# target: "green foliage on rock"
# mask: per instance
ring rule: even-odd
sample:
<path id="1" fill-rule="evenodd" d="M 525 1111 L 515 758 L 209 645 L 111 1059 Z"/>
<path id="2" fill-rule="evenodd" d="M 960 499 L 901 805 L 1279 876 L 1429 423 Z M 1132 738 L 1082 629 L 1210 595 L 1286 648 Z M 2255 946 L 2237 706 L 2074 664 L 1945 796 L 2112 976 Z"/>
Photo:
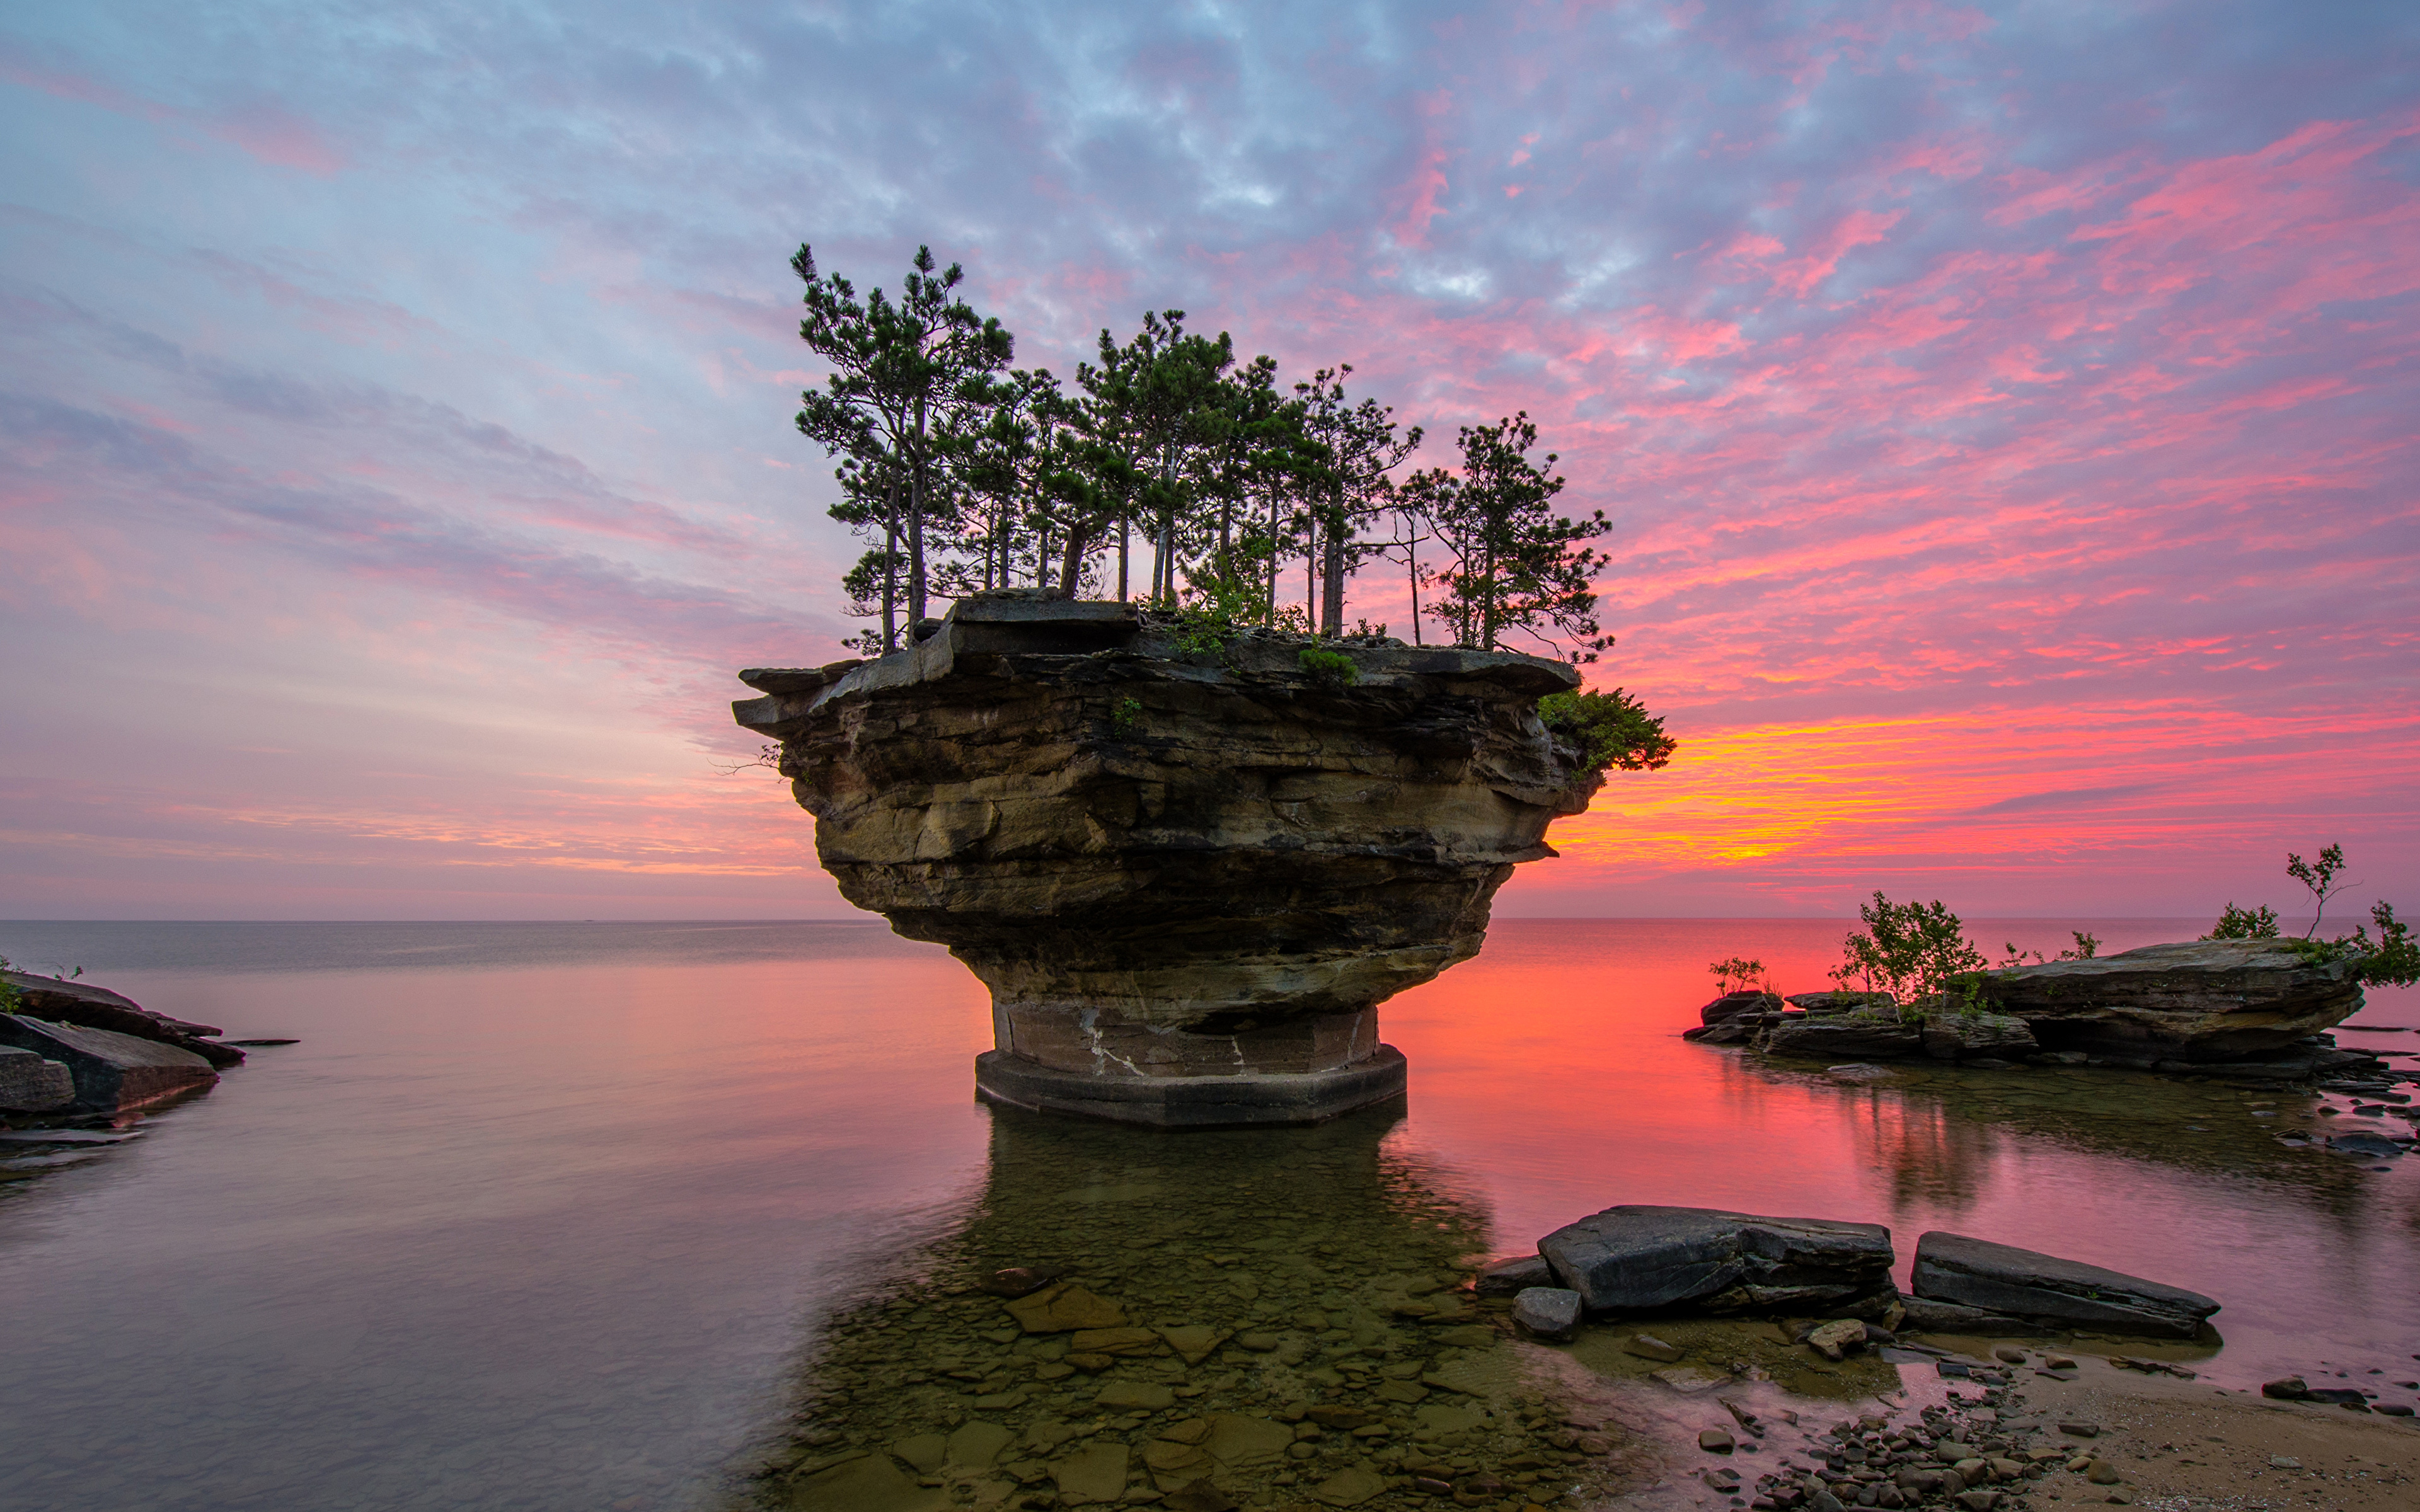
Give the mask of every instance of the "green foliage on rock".
<path id="1" fill-rule="evenodd" d="M 2266 905 L 2251 910 L 2240 908 L 2230 901 L 2211 931 L 2200 938 L 2207 940 L 2226 940 L 2275 938 L 2279 932 L 2279 916 Z"/>
<path id="2" fill-rule="evenodd" d="M 1341 688 L 1357 683 L 1359 674 L 1357 667 L 1350 656 L 1339 652 L 1307 648 L 1299 653 L 1298 661 L 1305 673 L 1325 686 Z"/>
<path id="3" fill-rule="evenodd" d="M 2299 854 L 2288 853 L 2286 872 L 2313 893 L 2315 909 L 2312 926 L 2304 936 L 2280 938 L 2278 914 L 2267 906 L 2244 910 L 2229 901 L 2212 930 L 2201 938 L 2211 940 L 2277 940 L 2280 945 L 2315 963 L 2357 962 L 2356 979 L 2366 985 L 2411 985 L 2420 981 L 2420 947 L 2412 940 L 2410 926 L 2397 918 L 2392 903 L 2381 901 L 2373 905 L 2370 923 L 2326 940 L 2316 937 L 2326 902 L 2345 886 L 2338 881 L 2347 864 L 2341 844 L 2331 843 L 2320 852 L 2317 862 L 2306 862 Z M 2368 932 L 2373 925 L 2379 932 L 2374 939 Z"/>
<path id="4" fill-rule="evenodd" d="M 1870 903 L 1859 905 L 1865 929 L 1843 939 L 1844 962 L 1829 974 L 1845 988 L 1852 980 L 1864 982 L 1867 991 L 1888 992 L 1902 1004 L 1962 989 L 1962 995 L 1971 1000 L 1977 994 L 1987 959 L 1965 939 L 1962 920 L 1939 902 L 1894 903 L 1877 889 Z"/>
<path id="5" fill-rule="evenodd" d="M 0 980 L 0 1013 L 14 1013 L 21 1011 L 23 998 L 19 989 L 4 980 Z M 4 956 L 0 956 L 0 971 L 13 969 L 10 962 Z"/>
<path id="6" fill-rule="evenodd" d="M 1618 767 L 1628 771 L 1664 767 L 1677 749 L 1677 740 L 1666 733 L 1662 718 L 1649 714 L 1640 702 L 1618 687 L 1608 692 L 1572 691 L 1548 694 L 1540 700 L 1538 713 L 1548 728 L 1575 737 L 1598 770 Z"/>
<path id="7" fill-rule="evenodd" d="M 1761 960 L 1734 956 L 1710 964 L 1707 970 L 1717 978 L 1720 992 L 1726 995 L 1736 990 L 1744 990 L 1753 983 L 1765 981 L 1770 992 L 1767 969 Z"/>

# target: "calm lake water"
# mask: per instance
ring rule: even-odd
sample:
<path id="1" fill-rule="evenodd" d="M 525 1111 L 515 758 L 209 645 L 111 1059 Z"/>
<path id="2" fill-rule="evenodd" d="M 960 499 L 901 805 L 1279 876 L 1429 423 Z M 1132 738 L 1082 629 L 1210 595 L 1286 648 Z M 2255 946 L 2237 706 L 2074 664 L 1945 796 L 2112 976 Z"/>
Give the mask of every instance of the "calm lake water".
<path id="1" fill-rule="evenodd" d="M 299 1044 L 260 1050 L 209 1095 L 138 1121 L 139 1137 L 0 1176 L 0 1295 L 9 1366 L 0 1383 L 0 1487 L 10 1508 L 706 1507 L 724 1504 L 737 1468 L 784 1434 L 832 1320 L 970 1232 L 1142 1198 L 1190 1245 L 1243 1249 L 1260 1226 L 1346 1220 L 1289 1211 L 1278 1174 L 1318 1171 L 1320 1207 L 1387 1213 L 1492 1254 L 1527 1250 L 1548 1228 L 1616 1202 L 1699 1205 L 1888 1224 L 1905 1265 L 1919 1232 L 1940 1227 L 2135 1272 L 2218 1296 L 2225 1348 L 2198 1367 L 2227 1386 L 2325 1362 L 2391 1365 L 2420 1351 L 2420 1161 L 2385 1172 L 2277 1138 L 2297 1128 L 2378 1125 L 2343 1100 L 2201 1087 L 2111 1071 L 1912 1072 L 1869 1087 L 1681 1042 L 1720 955 L 1761 956 L 1785 992 L 1821 988 L 1845 926 L 1836 921 L 1507 921 L 1481 958 L 1388 1005 L 1384 1034 L 1411 1058 L 1408 1111 L 1322 1131 L 1171 1136 L 998 1116 L 972 1101 L 970 1057 L 988 1041 L 984 993 L 943 951 L 892 938 L 880 924 L 0 924 L 0 952 L 35 970 L 75 967 L 154 1009 Z M 2194 935 L 2200 921 L 1982 921 L 1977 938 L 2055 949 L 2071 927 L 2096 927 L 2109 949 Z M 2414 995 L 2382 993 L 2361 1021 L 2420 1026 Z M 1184 1193 L 1218 1180 L 1250 1197 L 1187 1207 Z M 2420 1034 L 2346 1034 L 2345 1042 L 2420 1050 Z"/>

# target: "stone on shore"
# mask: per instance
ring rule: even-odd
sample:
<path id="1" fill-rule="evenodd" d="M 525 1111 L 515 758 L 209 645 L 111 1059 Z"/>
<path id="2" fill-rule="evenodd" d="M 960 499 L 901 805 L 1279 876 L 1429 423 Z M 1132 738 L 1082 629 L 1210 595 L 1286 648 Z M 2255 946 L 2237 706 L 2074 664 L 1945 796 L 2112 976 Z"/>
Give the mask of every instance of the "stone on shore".
<path id="1" fill-rule="evenodd" d="M 122 995 L 92 984 L 12 971 L 0 971 L 0 978 L 19 991 L 23 1014 L 42 1020 L 103 1030 L 176 1046 L 201 1056 L 218 1069 L 244 1062 L 243 1051 L 211 1040 L 225 1031 L 215 1026 L 184 1021 L 143 1008 Z"/>
<path id="2" fill-rule="evenodd" d="M 1783 1011 L 1783 1002 L 1777 995 L 1761 991 L 1745 990 L 1727 994 L 1705 1005 L 1700 1011 L 1700 1026 L 1709 1026 L 1744 1018 L 1760 1018 Z"/>
<path id="3" fill-rule="evenodd" d="M 2081 961 L 2060 961 L 1992 972 L 1984 980 L 1985 995 L 1993 1011 L 2023 1018 L 2044 1047 L 2191 1061 L 2257 1058 L 2333 1026 L 2358 1011 L 2364 997 L 2351 963 L 2310 961 L 2285 939 L 2168 943 Z"/>
<path id="4" fill-rule="evenodd" d="M 1896 1007 L 1896 998 L 1888 992 L 1823 991 L 1788 995 L 1784 1000 L 1788 1005 L 1810 1015 L 1824 1015 L 1854 1011 L 1867 1009 L 1886 1014 Z"/>
<path id="5" fill-rule="evenodd" d="M 35 1051 L 9 1045 L 0 1047 L 0 1111 L 25 1113 L 48 1112 L 66 1108 L 75 1101 L 74 1082 L 70 1069 L 60 1061 L 50 1059 Z"/>
<path id="6" fill-rule="evenodd" d="M 1958 1059 L 1978 1056 L 2016 1060 L 2040 1048 L 2030 1026 L 2022 1019 L 2009 1014 L 1992 1012 L 1939 1011 L 1931 1016 L 1921 1029 L 1921 1044 L 1926 1055 L 1935 1059 Z"/>
<path id="7" fill-rule="evenodd" d="M 2079 1262 L 1942 1231 L 1931 1231 L 1918 1239 L 1913 1285 L 1916 1296 L 2064 1326 L 2167 1337 L 2192 1337 L 2221 1304 L 2202 1294 Z"/>
<path id="8" fill-rule="evenodd" d="M 1563 1286 L 1578 1293 L 1589 1313 L 1651 1311 L 1683 1306 L 1715 1312 L 1777 1309 L 1826 1310 L 1887 1287 L 1893 1254 L 1887 1228 L 1875 1225 L 1749 1215 L 1715 1210 L 1624 1204 L 1609 1209 L 1558 1230 L 1540 1242 L 1539 1250 Z"/>
<path id="9" fill-rule="evenodd" d="M 1581 1317 L 1582 1300 L 1578 1292 L 1565 1288 L 1538 1287 L 1525 1289 L 1516 1296 L 1512 1316 L 1517 1326 L 1539 1337 L 1559 1341 L 1569 1340 L 1575 1333 Z"/>
<path id="10" fill-rule="evenodd" d="M 1785 1020 L 1770 1028 L 1761 1046 L 1768 1054 L 1838 1061 L 1895 1057 L 1916 1054 L 1923 1046 L 1920 1027 L 1900 1023 L 1893 1016 L 1867 1011 Z"/>
<path id="11" fill-rule="evenodd" d="M 154 1041 L 104 1030 L 49 1022 L 23 1015 L 0 1015 L 0 1043 L 34 1052 L 67 1066 L 74 1084 L 73 1109 L 83 1112 L 114 1112 L 141 1107 L 214 1083 L 219 1075 L 209 1060 L 194 1053 Z"/>

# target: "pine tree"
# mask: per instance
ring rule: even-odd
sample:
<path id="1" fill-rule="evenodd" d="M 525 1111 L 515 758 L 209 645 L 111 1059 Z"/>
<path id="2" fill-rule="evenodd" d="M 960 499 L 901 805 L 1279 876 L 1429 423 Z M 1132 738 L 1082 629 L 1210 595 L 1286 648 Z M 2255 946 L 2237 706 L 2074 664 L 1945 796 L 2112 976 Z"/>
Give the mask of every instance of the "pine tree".
<path id="1" fill-rule="evenodd" d="M 1464 465 L 1459 477 L 1440 469 L 1419 473 L 1405 485 L 1414 505 L 1430 522 L 1450 563 L 1425 577 L 1441 594 L 1428 611 L 1451 628 L 1458 643 L 1493 651 L 1505 632 L 1518 629 L 1549 640 L 1556 631 L 1577 642 L 1568 658 L 1591 663 L 1610 642 L 1593 617 L 1597 597 L 1588 584 L 1591 573 L 1610 560 L 1583 544 L 1610 529 L 1601 511 L 1577 520 L 1557 516 L 1549 506 L 1568 481 L 1548 471 L 1558 458 L 1550 452 L 1537 467 L 1528 457 L 1538 435 L 1525 411 L 1491 425 L 1460 428 L 1457 436 Z"/>
<path id="2" fill-rule="evenodd" d="M 1342 632 L 1344 581 L 1376 548 L 1357 542 L 1362 526 L 1386 507 L 1393 490 L 1388 475 L 1418 449 L 1423 433 L 1418 425 L 1398 434 L 1391 409 L 1370 398 L 1349 403 L 1342 380 L 1354 371 L 1350 364 L 1317 371 L 1310 381 L 1295 386 L 1302 407 L 1302 432 L 1320 450 L 1320 467 L 1303 475 L 1306 533 L 1317 561 L 1310 566 L 1318 590 L 1315 617 L 1321 635 L 1334 637 Z"/>
<path id="3" fill-rule="evenodd" d="M 929 587 L 925 528 L 937 503 L 952 497 L 951 480 L 938 476 L 935 429 L 966 428 L 968 411 L 992 402 L 988 376 L 1005 366 L 1013 354 L 1014 339 L 994 318 L 980 317 L 954 291 L 965 276 L 959 264 L 940 271 L 928 247 L 920 246 L 896 303 L 876 287 L 861 301 L 850 281 L 836 272 L 819 277 L 810 245 L 801 244 L 790 266 L 806 287 L 800 338 L 830 366 L 825 390 L 805 392 L 796 422 L 799 431 L 854 463 L 859 496 L 843 503 L 869 526 L 867 486 L 880 488 L 883 650 L 896 648 L 902 533 L 909 623 L 925 618 Z M 842 476 L 845 493 L 853 482 L 845 464 Z"/>

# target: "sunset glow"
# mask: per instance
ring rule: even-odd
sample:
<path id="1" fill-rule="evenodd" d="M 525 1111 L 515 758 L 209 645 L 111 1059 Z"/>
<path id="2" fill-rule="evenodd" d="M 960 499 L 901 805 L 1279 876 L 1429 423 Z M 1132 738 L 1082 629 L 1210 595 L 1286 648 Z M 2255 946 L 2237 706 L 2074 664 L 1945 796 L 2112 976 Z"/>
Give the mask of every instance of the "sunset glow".
<path id="1" fill-rule="evenodd" d="M 798 389 L 818 378 L 797 336 L 791 251 L 892 288 L 918 241 L 968 267 L 970 297 L 1018 334 L 1017 363 L 1071 374 L 1097 331 L 1171 305 L 1297 378 L 1341 359 L 1449 462 L 1453 427 L 1528 409 L 1573 482 L 1560 501 L 1613 520 L 1603 609 L 1619 645 L 1590 675 L 1640 696 L 1683 742 L 1668 768 L 1615 779 L 1502 894 L 1507 914 L 1841 915 L 1876 886 L 1988 913 L 2202 917 L 2225 902 L 2293 903 L 2283 852 L 2344 841 L 2359 888 L 2420 906 L 2420 93 L 2410 8 L 2406 6 L 1547 6 L 1140 11 L 1126 8 L 500 8 L 479 13 L 53 8 L 0 22 L 0 121 L 21 150 L 0 209 L 0 538 L 8 718 L 0 738 L 0 910 L 16 917 L 537 918 L 842 915 L 801 814 L 728 720 L 734 668 L 829 661 L 851 631 L 835 582 L 861 546 L 829 519 L 830 463 L 789 427 Z M 1410 631 L 1401 569 L 1373 565 L 1346 613 Z"/>

